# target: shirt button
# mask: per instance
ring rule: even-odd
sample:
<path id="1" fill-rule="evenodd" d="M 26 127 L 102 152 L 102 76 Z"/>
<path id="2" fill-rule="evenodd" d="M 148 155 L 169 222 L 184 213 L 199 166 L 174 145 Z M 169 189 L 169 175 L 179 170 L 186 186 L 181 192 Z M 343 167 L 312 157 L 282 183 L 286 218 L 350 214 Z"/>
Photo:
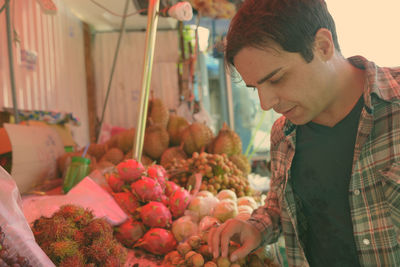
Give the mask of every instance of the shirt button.
<path id="1" fill-rule="evenodd" d="M 369 239 L 363 239 L 363 243 L 366 245 L 369 245 L 370 243 Z"/>
<path id="2" fill-rule="evenodd" d="M 360 191 L 361 190 L 358 189 L 354 190 L 354 194 L 357 195 L 361 194 L 360 193 Z"/>

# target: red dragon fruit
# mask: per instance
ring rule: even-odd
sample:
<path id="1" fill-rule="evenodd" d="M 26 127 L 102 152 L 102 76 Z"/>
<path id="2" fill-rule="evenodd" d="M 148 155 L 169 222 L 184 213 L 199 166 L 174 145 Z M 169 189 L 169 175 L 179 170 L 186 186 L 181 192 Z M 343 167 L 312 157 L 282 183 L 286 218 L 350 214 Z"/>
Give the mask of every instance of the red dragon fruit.
<path id="1" fill-rule="evenodd" d="M 142 222 L 136 221 L 131 218 L 128 219 L 128 220 L 119 226 L 115 229 L 115 238 L 125 246 L 129 248 L 133 248 L 134 244 L 142 237 L 146 231 L 146 230 Z"/>
<path id="2" fill-rule="evenodd" d="M 113 192 L 122 192 L 124 184 L 124 180 L 122 180 L 119 176 L 115 174 L 110 174 L 112 175 L 108 176 L 107 181 L 108 185 L 109 185 Z"/>
<path id="3" fill-rule="evenodd" d="M 176 218 L 181 217 L 184 213 L 184 212 L 190 203 L 191 196 L 190 195 L 188 191 L 183 188 L 180 188 L 171 195 L 169 199 L 169 206 L 172 214 L 174 218 Z"/>
<path id="4" fill-rule="evenodd" d="M 166 183 L 165 185 L 167 174 L 166 170 L 160 165 L 153 164 L 147 168 L 147 173 L 148 177 L 152 178 L 158 181 L 160 184 L 163 190 L 165 189 Z"/>
<path id="5" fill-rule="evenodd" d="M 148 177 L 142 176 L 143 177 L 139 180 L 131 184 L 131 187 L 133 194 L 137 196 L 139 200 L 144 202 L 149 201 L 161 201 L 161 197 L 163 193 L 163 191 L 159 183 L 155 180 Z"/>
<path id="6" fill-rule="evenodd" d="M 133 215 L 134 215 L 139 212 L 137 210 L 140 206 L 140 204 L 135 196 L 130 192 L 122 192 L 113 194 L 115 200 L 121 208 L 123 210 L 128 214 Z"/>
<path id="7" fill-rule="evenodd" d="M 133 159 L 127 159 L 117 165 L 116 167 L 118 171 L 119 176 L 124 180 L 128 182 L 133 182 L 139 179 L 141 176 L 145 171 L 145 169 L 143 165 L 139 162 Z"/>
<path id="8" fill-rule="evenodd" d="M 200 188 L 202 179 L 202 174 L 195 174 L 194 179 L 195 177 L 195 187 L 193 191 L 192 190 L 192 195 L 185 189 L 181 187 L 170 195 L 169 198 L 169 207 L 174 218 L 176 218 L 181 217 L 184 213 L 185 210 L 188 206 L 193 196 L 195 196 L 198 192 Z"/>
<path id="9" fill-rule="evenodd" d="M 170 211 L 169 210 L 163 203 L 159 202 L 152 201 L 142 207 L 140 212 L 140 216 L 142 220 L 145 225 L 154 228 L 159 227 L 163 228 L 167 228 L 171 226 L 172 222 L 172 216 Z"/>
<path id="10" fill-rule="evenodd" d="M 165 195 L 169 197 L 170 196 L 176 191 L 181 188 L 180 187 L 180 186 L 175 183 L 171 181 L 166 181 Z"/>
<path id="11" fill-rule="evenodd" d="M 161 203 L 163 203 L 167 208 L 169 205 L 169 199 L 166 195 L 162 195 L 161 198 Z"/>
<path id="12" fill-rule="evenodd" d="M 158 255 L 164 255 L 173 250 L 177 247 L 177 242 L 174 236 L 171 231 L 161 228 L 153 228 L 148 231 L 145 234 L 141 239 L 139 239 L 134 247 L 140 247 L 151 253 Z"/>

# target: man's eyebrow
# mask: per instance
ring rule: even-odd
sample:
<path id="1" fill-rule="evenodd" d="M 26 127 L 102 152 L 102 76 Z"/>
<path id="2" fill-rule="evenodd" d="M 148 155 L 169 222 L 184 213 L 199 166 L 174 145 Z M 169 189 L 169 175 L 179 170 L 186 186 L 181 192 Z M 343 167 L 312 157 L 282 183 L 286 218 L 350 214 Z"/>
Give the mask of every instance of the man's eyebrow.
<path id="1" fill-rule="evenodd" d="M 264 82 L 272 77 L 283 68 L 281 67 L 279 68 L 278 68 L 274 70 L 259 80 L 258 79 L 257 84 L 260 84 Z M 246 84 L 247 87 L 257 87 L 253 85 L 248 85 Z"/>

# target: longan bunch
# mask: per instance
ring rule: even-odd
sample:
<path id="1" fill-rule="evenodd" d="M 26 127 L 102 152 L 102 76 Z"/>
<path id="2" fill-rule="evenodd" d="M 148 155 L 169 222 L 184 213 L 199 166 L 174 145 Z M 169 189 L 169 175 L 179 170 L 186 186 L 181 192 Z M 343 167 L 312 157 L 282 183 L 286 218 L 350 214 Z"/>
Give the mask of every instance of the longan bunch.
<path id="1" fill-rule="evenodd" d="M 234 190 L 238 197 L 245 196 L 249 196 L 253 194 L 252 190 L 250 187 L 248 180 L 240 169 L 230 160 L 226 154 L 212 154 L 204 152 L 199 153 L 194 152 L 191 158 L 187 159 L 183 159 L 175 162 L 167 168 L 173 182 L 185 187 L 194 186 L 194 180 L 191 178 L 194 173 L 202 173 L 203 176 L 200 190 L 206 190 L 215 194 L 224 189 L 229 189 Z"/>

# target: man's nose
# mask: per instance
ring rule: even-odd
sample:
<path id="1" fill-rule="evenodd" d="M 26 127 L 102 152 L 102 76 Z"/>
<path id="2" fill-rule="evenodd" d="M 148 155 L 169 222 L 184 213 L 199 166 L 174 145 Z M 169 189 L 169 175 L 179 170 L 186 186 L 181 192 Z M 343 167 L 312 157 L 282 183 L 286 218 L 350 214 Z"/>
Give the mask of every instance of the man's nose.
<path id="1" fill-rule="evenodd" d="M 266 111 L 268 111 L 279 103 L 279 98 L 275 93 L 270 90 L 272 89 L 264 88 L 257 88 L 260 102 L 261 108 Z"/>

